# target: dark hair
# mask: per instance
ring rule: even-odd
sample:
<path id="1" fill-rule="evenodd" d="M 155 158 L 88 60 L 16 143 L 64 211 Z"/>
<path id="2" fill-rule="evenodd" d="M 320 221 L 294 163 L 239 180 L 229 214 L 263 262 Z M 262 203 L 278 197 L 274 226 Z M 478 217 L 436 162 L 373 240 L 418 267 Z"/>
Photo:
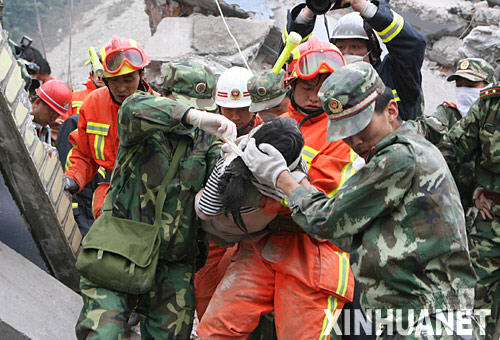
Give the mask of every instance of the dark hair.
<path id="1" fill-rule="evenodd" d="M 383 113 L 384 110 L 387 105 L 391 99 L 395 99 L 393 94 L 392 89 L 386 86 L 383 92 L 380 96 L 376 98 L 375 103 L 375 112 L 379 114 Z"/>
<path id="2" fill-rule="evenodd" d="M 262 125 L 260 129 L 252 136 L 256 141 L 257 146 L 263 143 L 267 143 L 273 146 L 282 154 L 288 165 L 294 162 L 300 156 L 304 143 L 303 137 L 295 121 L 289 118 L 276 118 Z M 240 156 L 231 162 L 227 169 L 223 169 L 224 173 L 221 178 L 220 187 L 225 214 L 231 213 L 237 225 L 242 231 L 247 232 L 247 229 L 242 219 L 240 211 L 246 194 L 245 185 L 251 185 L 252 174 L 244 163 Z"/>
<path id="3" fill-rule="evenodd" d="M 24 50 L 24 58 L 27 60 L 36 64 L 40 67 L 39 72 L 41 74 L 51 74 L 51 70 L 50 66 L 48 62 L 42 55 L 39 50 L 31 46 L 31 47 L 28 48 Z"/>

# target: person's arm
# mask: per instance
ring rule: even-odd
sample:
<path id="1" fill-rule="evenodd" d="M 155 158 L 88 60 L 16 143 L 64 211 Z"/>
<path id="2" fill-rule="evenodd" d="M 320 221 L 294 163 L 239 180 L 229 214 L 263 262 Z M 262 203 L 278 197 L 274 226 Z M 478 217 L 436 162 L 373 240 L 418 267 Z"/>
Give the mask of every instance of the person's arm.
<path id="1" fill-rule="evenodd" d="M 79 189 L 78 191 L 82 190 L 94 177 L 98 170 L 99 166 L 93 159 L 88 135 L 86 129 L 87 128 L 86 109 L 89 106 L 83 105 L 82 106 L 78 120 L 78 132 L 77 147 L 74 147 L 69 158 L 69 169 L 64 173 L 77 182 Z"/>
<path id="2" fill-rule="evenodd" d="M 450 130 L 443 139 L 443 141 L 440 146 L 440 150 L 447 162 L 450 169 L 454 175 L 461 164 L 472 160 L 477 156 L 480 146 L 479 134 L 482 117 L 481 103 L 479 99 L 471 107 L 467 115 L 457 122 Z"/>
<path id="3" fill-rule="evenodd" d="M 126 146 L 142 142 L 146 138 L 159 131 L 170 132 L 174 133 L 179 132 L 184 132 L 190 129 L 191 127 L 182 123 L 181 121 L 184 115 L 189 111 L 190 107 L 179 103 L 173 100 L 163 97 L 152 96 L 148 94 L 140 92 L 136 92 L 124 101 L 118 113 L 118 132 L 120 145 Z"/>
<path id="4" fill-rule="evenodd" d="M 381 64 L 377 69 L 384 80 L 390 78 L 394 84 L 386 84 L 397 91 L 397 97 L 409 107 L 415 107 L 419 105 L 422 92 L 421 86 L 422 82 L 421 68 L 423 63 L 426 44 L 425 40 L 421 34 L 407 22 L 405 21 L 403 17 L 391 9 L 387 0 L 380 0 L 377 11 L 372 18 L 365 18 L 370 25 L 378 34 L 388 49 L 388 55 L 386 55 Z M 417 112 L 402 112 L 402 118 L 406 120 L 415 118 Z"/>
<path id="5" fill-rule="evenodd" d="M 236 138 L 236 125 L 228 119 L 221 115 L 194 109 L 189 106 L 184 105 L 168 98 L 152 96 L 144 92 L 138 91 L 123 102 L 118 113 L 118 134 L 121 146 L 126 146 L 139 143 L 158 131 L 185 134 L 194 126 L 210 134 L 220 138 L 232 140 Z"/>
<path id="6" fill-rule="evenodd" d="M 282 35 L 282 39 L 279 47 L 278 54 L 280 54 L 285 46 L 287 37 L 290 32 L 295 32 L 299 34 L 303 38 L 301 42 L 305 42 L 311 35 L 315 25 L 316 17 L 312 11 L 303 3 L 296 6 L 287 12 L 287 23 L 284 31 Z"/>
<path id="7" fill-rule="evenodd" d="M 328 198 L 325 194 L 314 189 L 308 189 L 289 182 L 287 186 L 280 187 L 283 182 L 278 177 L 278 187 L 286 192 L 290 192 L 287 200 L 292 212 L 292 217 L 304 230 L 314 237 L 325 239 L 337 239 L 355 235 L 362 231 L 370 222 L 383 215 L 390 214 L 395 206 L 399 205 L 404 196 L 410 189 L 415 172 L 415 158 L 406 145 L 396 144 L 381 151 L 364 167 L 351 177 L 340 190 L 335 198 Z"/>

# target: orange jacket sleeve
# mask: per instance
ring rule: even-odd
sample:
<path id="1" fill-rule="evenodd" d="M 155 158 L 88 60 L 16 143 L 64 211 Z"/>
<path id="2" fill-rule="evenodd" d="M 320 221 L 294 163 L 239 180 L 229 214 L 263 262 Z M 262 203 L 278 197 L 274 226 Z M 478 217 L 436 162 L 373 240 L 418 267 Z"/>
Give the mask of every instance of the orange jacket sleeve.
<path id="1" fill-rule="evenodd" d="M 87 107 L 84 103 L 80 110 L 80 115 L 78 121 L 78 132 L 77 147 L 73 148 L 72 154 L 69 159 L 71 164 L 66 174 L 68 176 L 74 179 L 78 183 L 80 190 L 94 178 L 98 170 L 99 166 L 94 160 L 92 156 L 88 134 L 86 133 L 87 121 L 85 111 Z"/>

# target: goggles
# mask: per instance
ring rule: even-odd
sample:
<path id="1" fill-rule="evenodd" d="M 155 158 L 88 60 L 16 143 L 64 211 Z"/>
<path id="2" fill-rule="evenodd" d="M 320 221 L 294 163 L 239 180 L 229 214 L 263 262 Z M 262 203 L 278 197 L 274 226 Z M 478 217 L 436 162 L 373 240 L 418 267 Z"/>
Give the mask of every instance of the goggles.
<path id="1" fill-rule="evenodd" d="M 123 66 L 126 61 L 132 68 L 141 69 L 147 65 L 147 59 L 143 53 L 143 52 L 136 48 L 130 47 L 132 48 L 114 50 L 105 56 L 104 61 L 104 67 L 106 71 L 111 74 L 115 74 L 119 72 Z"/>
<path id="2" fill-rule="evenodd" d="M 311 79 L 322 73 L 332 73 L 336 70 L 346 65 L 343 56 L 338 51 L 330 50 L 326 51 L 308 51 L 299 57 L 296 68 L 296 72 L 299 78 L 307 80 Z"/>

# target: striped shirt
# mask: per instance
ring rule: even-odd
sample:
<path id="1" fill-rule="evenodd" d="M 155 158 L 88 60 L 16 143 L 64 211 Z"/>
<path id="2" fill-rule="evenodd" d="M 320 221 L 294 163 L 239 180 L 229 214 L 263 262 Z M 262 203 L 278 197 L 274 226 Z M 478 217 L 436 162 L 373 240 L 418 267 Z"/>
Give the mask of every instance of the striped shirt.
<path id="1" fill-rule="evenodd" d="M 198 203 L 198 207 L 202 213 L 208 216 L 216 216 L 224 213 L 224 208 L 222 200 L 223 193 L 220 190 L 220 186 L 221 178 L 224 173 L 223 167 L 225 159 L 221 157 L 217 162 L 212 172 L 209 177 L 205 187 Z M 240 214 L 247 214 L 256 211 L 258 207 L 240 207 Z"/>

